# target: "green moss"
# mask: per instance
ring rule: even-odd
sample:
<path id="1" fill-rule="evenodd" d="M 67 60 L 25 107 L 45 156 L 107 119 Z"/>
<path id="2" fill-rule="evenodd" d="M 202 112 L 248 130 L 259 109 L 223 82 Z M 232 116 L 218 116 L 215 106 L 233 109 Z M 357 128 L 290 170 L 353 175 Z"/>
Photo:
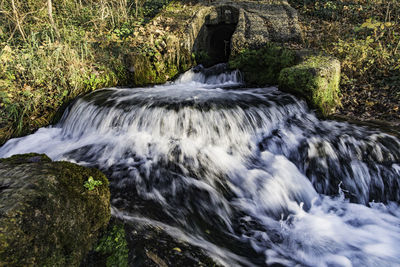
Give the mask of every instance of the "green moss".
<path id="1" fill-rule="evenodd" d="M 241 70 L 247 83 L 259 85 L 272 85 L 278 83 L 279 72 L 284 68 L 293 66 L 295 62 L 295 53 L 289 50 L 271 43 L 257 50 L 245 50 L 238 54 L 236 57 L 229 61 L 229 67 Z"/>
<path id="2" fill-rule="evenodd" d="M 329 57 L 317 56 L 309 56 L 304 62 L 292 67 L 286 68 L 281 71 L 279 75 L 279 88 L 282 90 L 305 98 L 310 105 L 315 108 L 324 115 L 327 115 L 333 112 L 338 105 L 340 105 L 340 100 L 339 96 L 340 92 L 339 88 L 340 76 L 340 62 Z"/>
<path id="3" fill-rule="evenodd" d="M 19 164 L 23 163 L 46 162 L 51 162 L 51 160 L 47 155 L 43 154 L 32 153 L 28 153 L 28 154 L 19 155 L 15 155 L 11 157 L 7 158 L 0 158 L 0 163 Z"/>
<path id="4" fill-rule="evenodd" d="M 165 75 L 166 80 L 168 80 L 178 75 L 179 74 L 179 70 L 177 66 L 174 64 L 170 64 L 172 65 L 168 65 Z"/>
<path id="5" fill-rule="evenodd" d="M 196 51 L 193 56 L 197 64 L 201 64 L 206 67 L 213 65 L 212 63 L 212 59 L 206 51 L 199 50 L 201 51 Z"/>
<path id="6" fill-rule="evenodd" d="M 51 162 L 43 155 L 29 154 L 15 156 L 10 159 L 0 162 L 0 184 L 7 185 L 7 190 L 0 192 L 0 248 L 1 264 L 8 266 L 24 266 L 28 265 L 49 266 L 77 266 L 96 240 L 98 233 L 106 227 L 110 218 L 110 210 L 108 180 L 99 170 L 87 168 L 68 162 Z M 89 176 L 103 183 L 91 191 L 86 190 L 83 185 Z M 42 157 L 43 161 L 35 160 Z"/>
<path id="7" fill-rule="evenodd" d="M 144 55 L 135 55 L 132 62 L 133 63 L 134 73 L 133 82 L 137 85 L 146 85 L 154 82 L 156 78 L 156 71 L 154 70 L 149 57 L 148 57 Z"/>
<path id="8" fill-rule="evenodd" d="M 152 84 L 159 84 L 164 83 L 171 79 L 181 72 L 185 71 L 191 67 L 192 67 L 193 63 L 191 59 L 190 54 L 184 51 L 179 51 L 179 58 L 168 59 L 168 55 L 163 56 L 154 51 L 142 50 L 138 50 L 136 54 L 132 56 L 130 60 L 134 70 L 133 75 L 133 80 L 134 84 L 140 86 Z"/>
<path id="9" fill-rule="evenodd" d="M 95 247 L 95 251 L 102 256 L 106 256 L 106 266 L 108 267 L 117 266 L 121 267 L 128 266 L 128 252 L 129 252 L 127 243 L 125 235 L 125 230 L 123 224 L 113 224 L 108 230 L 104 236 L 100 239 L 98 243 Z"/>

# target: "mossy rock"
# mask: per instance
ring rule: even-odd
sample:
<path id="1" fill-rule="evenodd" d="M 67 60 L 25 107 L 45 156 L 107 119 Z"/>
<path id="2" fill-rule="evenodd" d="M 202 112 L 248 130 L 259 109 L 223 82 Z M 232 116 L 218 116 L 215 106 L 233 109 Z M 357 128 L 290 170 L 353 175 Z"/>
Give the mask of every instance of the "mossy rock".
<path id="1" fill-rule="evenodd" d="M 340 77 L 340 62 L 336 59 L 324 56 L 307 56 L 302 63 L 282 70 L 279 75 L 279 89 L 304 98 L 312 107 L 317 109 L 321 114 L 325 116 L 333 113 L 340 104 L 340 91 L 339 87 Z"/>
<path id="2" fill-rule="evenodd" d="M 68 162 L 52 162 L 46 155 L 32 154 L 26 154 L 0 160 L 0 266 L 78 266 L 81 261 L 97 239 L 98 233 L 106 227 L 110 218 L 110 195 L 107 178 L 98 170 L 84 167 Z M 90 177 L 96 182 L 96 186 L 91 191 L 84 186 Z"/>
<path id="3" fill-rule="evenodd" d="M 190 55 L 181 52 L 179 60 L 176 59 L 168 61 L 168 60 L 163 58 L 159 59 L 153 56 L 136 54 L 130 55 L 129 58 L 130 64 L 133 71 L 133 83 L 137 86 L 143 86 L 148 85 L 161 84 L 166 82 L 180 73 L 192 67 Z M 176 62 L 180 62 L 179 64 Z"/>
<path id="4" fill-rule="evenodd" d="M 129 249 L 129 266 L 136 266 L 164 267 L 171 266 L 200 267 L 211 266 L 218 267 L 222 265 L 210 256 L 202 249 L 178 238 L 172 236 L 161 226 L 156 226 L 149 224 L 137 221 L 133 222 L 126 222 L 125 227 L 127 241 Z"/>
<path id="5" fill-rule="evenodd" d="M 288 49 L 284 48 L 272 43 L 269 43 L 261 48 L 254 50 L 244 50 L 228 62 L 231 69 L 239 69 L 244 75 L 245 81 L 250 84 L 263 86 L 264 85 L 274 85 L 278 84 L 278 78 L 281 70 L 287 67 L 293 66 L 295 63 L 296 56 L 294 52 Z"/>

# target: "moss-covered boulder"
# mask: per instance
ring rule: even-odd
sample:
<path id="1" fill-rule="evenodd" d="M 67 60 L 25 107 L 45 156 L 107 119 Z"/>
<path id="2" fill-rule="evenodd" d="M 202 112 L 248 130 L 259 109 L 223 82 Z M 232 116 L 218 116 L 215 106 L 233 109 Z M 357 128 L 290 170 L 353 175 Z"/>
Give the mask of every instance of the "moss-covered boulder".
<path id="1" fill-rule="evenodd" d="M 106 177 L 98 170 L 84 167 L 68 162 L 52 162 L 46 155 L 30 154 L 17 155 L 7 159 L 0 159 L 0 266 L 78 266 L 84 256 L 96 241 L 99 232 L 106 227 L 110 217 L 110 194 Z"/>
<path id="2" fill-rule="evenodd" d="M 279 75 L 279 89 L 305 98 L 308 103 L 314 108 L 315 108 L 323 115 L 327 115 L 333 113 L 340 103 L 339 91 L 340 73 L 340 62 L 336 59 L 324 56 L 307 56 L 302 63 L 282 70 Z"/>

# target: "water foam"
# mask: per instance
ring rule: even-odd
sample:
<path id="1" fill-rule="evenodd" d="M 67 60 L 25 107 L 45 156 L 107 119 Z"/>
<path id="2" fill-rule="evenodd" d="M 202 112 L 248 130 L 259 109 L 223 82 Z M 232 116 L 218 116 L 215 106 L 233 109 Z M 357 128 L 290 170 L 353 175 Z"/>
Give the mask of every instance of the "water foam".
<path id="1" fill-rule="evenodd" d="M 398 204 L 400 200 L 400 142 L 395 137 L 344 123 L 320 121 L 309 111 L 304 103 L 273 88 L 231 89 L 225 88 L 242 83 L 236 72 L 208 76 L 191 70 L 175 82 L 150 88 L 113 88 L 96 91 L 78 100 L 67 110 L 59 124 L 40 129 L 33 135 L 10 140 L 0 150 L 0 157 L 29 152 L 45 153 L 55 160 L 66 160 L 102 169 L 111 178 L 112 204 L 126 220 L 144 220 L 164 227 L 205 249 L 228 265 L 262 265 L 276 263 L 291 266 L 298 264 L 312 266 L 400 265 L 400 209 Z"/>

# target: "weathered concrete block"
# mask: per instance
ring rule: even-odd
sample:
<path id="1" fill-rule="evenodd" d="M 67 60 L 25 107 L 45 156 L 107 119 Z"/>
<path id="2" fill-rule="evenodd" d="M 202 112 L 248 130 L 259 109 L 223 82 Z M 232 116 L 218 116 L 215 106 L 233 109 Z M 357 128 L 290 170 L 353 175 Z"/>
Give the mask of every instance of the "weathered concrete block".
<path id="1" fill-rule="evenodd" d="M 279 78 L 279 89 L 305 98 L 308 103 L 324 115 L 327 115 L 333 113 L 338 105 L 340 105 L 340 91 L 339 87 L 340 77 L 340 62 L 335 58 L 323 56 L 307 56 L 303 62 L 295 66 L 283 69 L 280 73 Z"/>

